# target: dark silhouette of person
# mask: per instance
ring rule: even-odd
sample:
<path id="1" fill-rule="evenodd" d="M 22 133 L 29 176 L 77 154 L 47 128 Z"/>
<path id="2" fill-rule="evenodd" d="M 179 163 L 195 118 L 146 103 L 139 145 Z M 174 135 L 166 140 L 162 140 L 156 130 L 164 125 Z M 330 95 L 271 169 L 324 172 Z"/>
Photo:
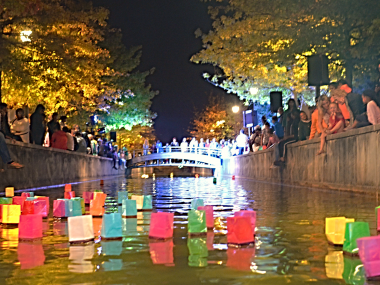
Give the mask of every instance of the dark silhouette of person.
<path id="1" fill-rule="evenodd" d="M 44 120 L 45 114 L 44 115 L 45 109 L 44 105 L 39 104 L 36 108 L 34 113 L 31 116 L 31 142 L 38 145 L 42 145 L 44 141 L 45 129 L 45 124 Z"/>

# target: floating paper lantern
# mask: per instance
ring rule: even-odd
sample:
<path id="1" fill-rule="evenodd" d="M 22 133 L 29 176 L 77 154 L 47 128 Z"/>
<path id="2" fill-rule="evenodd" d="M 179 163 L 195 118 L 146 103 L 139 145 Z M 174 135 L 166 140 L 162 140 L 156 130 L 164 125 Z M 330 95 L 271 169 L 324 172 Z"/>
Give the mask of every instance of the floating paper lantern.
<path id="1" fill-rule="evenodd" d="M 26 197 L 18 196 L 14 196 L 12 199 L 12 204 L 16 205 L 20 205 L 21 209 L 22 212 L 23 209 L 23 205 L 26 199 Z"/>
<path id="2" fill-rule="evenodd" d="M 330 218 L 326 218 L 325 223 L 326 224 L 325 228 L 325 232 L 327 239 L 330 244 L 337 245 L 343 245 L 344 240 L 344 236 L 346 227 L 346 223 L 356 222 L 355 221 L 354 219 L 349 219 L 345 217 L 332 217 Z"/>
<path id="3" fill-rule="evenodd" d="M 215 176 L 213 179 L 213 184 L 216 184 L 217 182 L 217 178 Z"/>
<path id="4" fill-rule="evenodd" d="M 206 215 L 205 211 L 191 210 L 190 210 L 188 214 L 188 233 L 192 235 L 197 234 L 206 234 L 207 232 L 206 219 Z"/>
<path id="5" fill-rule="evenodd" d="M 359 249 L 359 254 L 360 258 L 363 263 L 365 269 L 366 277 L 369 278 L 380 277 L 380 236 L 373 236 L 371 237 L 366 237 L 357 239 L 357 245 Z"/>
<path id="6" fill-rule="evenodd" d="M 187 244 L 189 252 L 188 263 L 189 266 L 194 267 L 205 267 L 209 264 L 207 262 L 208 252 L 206 238 L 189 238 Z"/>
<path id="7" fill-rule="evenodd" d="M 131 199 L 136 201 L 136 204 L 137 210 L 142 210 L 143 205 L 144 197 L 143 195 L 132 195 Z"/>
<path id="8" fill-rule="evenodd" d="M 325 264 L 326 276 L 331 279 L 343 279 L 344 265 L 344 260 L 343 251 L 331 251 L 326 255 L 325 260 Z"/>
<path id="9" fill-rule="evenodd" d="M 93 200 L 94 194 L 94 192 L 83 192 L 83 197 L 85 205 L 86 204 L 90 204 L 90 201 Z"/>
<path id="10" fill-rule="evenodd" d="M 234 213 L 234 216 L 237 217 L 241 216 L 244 217 L 249 217 L 251 222 L 252 230 L 253 234 L 255 233 L 256 219 L 256 213 L 255 211 L 247 210 L 242 210 Z"/>
<path id="11" fill-rule="evenodd" d="M 71 192 L 72 190 L 72 185 L 70 184 L 65 184 L 65 186 L 64 191 L 67 192 Z"/>
<path id="12" fill-rule="evenodd" d="M 122 217 L 125 218 L 132 218 L 137 217 L 137 209 L 136 200 L 123 200 L 122 203 Z"/>
<path id="13" fill-rule="evenodd" d="M 167 240 L 169 241 L 153 242 L 149 241 L 149 250 L 151 258 L 153 264 L 160 264 L 173 265 L 174 263 L 173 251 L 174 243 L 173 245 L 173 240 Z"/>
<path id="14" fill-rule="evenodd" d="M 94 198 L 90 203 L 90 214 L 94 216 L 103 216 L 104 212 L 105 212 L 104 208 L 106 197 L 107 195 L 104 193 L 97 192 L 95 196 L 94 194 Z"/>
<path id="15" fill-rule="evenodd" d="M 251 271 L 252 261 L 254 259 L 255 255 L 255 249 L 254 247 L 242 248 L 233 248 L 229 247 L 227 250 L 227 264 L 226 262 L 227 267 L 233 268 L 233 269 L 241 271 Z"/>
<path id="16" fill-rule="evenodd" d="M 376 208 L 376 219 L 377 225 L 376 223 L 377 231 L 380 232 L 380 206 Z"/>
<path id="17" fill-rule="evenodd" d="M 79 200 L 83 198 L 74 198 L 68 203 L 71 203 L 72 210 L 70 214 L 70 216 L 81 216 L 82 214 L 82 209 L 81 200 Z"/>
<path id="18" fill-rule="evenodd" d="M 235 180 L 235 175 L 232 175 L 232 180 Z"/>
<path id="19" fill-rule="evenodd" d="M 50 208 L 49 200 L 49 197 L 42 196 L 38 196 L 37 199 L 38 200 L 44 200 L 46 203 L 46 216 L 50 215 L 49 214 Z"/>
<path id="20" fill-rule="evenodd" d="M 71 200 L 78 201 L 79 201 L 79 202 L 81 209 L 81 214 L 85 214 L 85 206 L 84 199 L 79 197 L 74 197 L 76 198 L 72 198 Z M 77 215 L 79 215 L 78 213 Z"/>
<path id="21" fill-rule="evenodd" d="M 198 209 L 198 207 L 203 206 L 204 206 L 204 202 L 203 199 L 202 199 L 196 198 L 198 199 L 193 199 L 191 202 L 191 209 L 196 210 Z"/>
<path id="22" fill-rule="evenodd" d="M 209 205 L 205 206 L 198 206 L 198 210 L 204 210 L 206 214 L 206 223 L 207 229 L 213 229 L 214 227 L 214 215 L 213 206 Z"/>
<path id="23" fill-rule="evenodd" d="M 5 190 L 6 197 L 13 197 L 14 195 L 14 187 L 6 187 Z"/>
<path id="24" fill-rule="evenodd" d="M 21 206 L 19 205 L 1 205 L 1 222 L 4 224 L 18 224 L 20 220 L 21 210 Z"/>
<path id="25" fill-rule="evenodd" d="M 102 217 L 93 217 L 93 228 L 95 237 L 99 237 L 101 232 L 102 224 L 102 219 L 103 221 Z"/>
<path id="26" fill-rule="evenodd" d="M 163 239 L 167 239 L 173 237 L 173 233 L 174 213 L 169 213 L 159 212 L 157 213 L 152 213 L 151 215 L 151 219 L 149 232 L 149 236 L 150 238 Z"/>
<path id="27" fill-rule="evenodd" d="M 35 239 L 42 238 L 43 234 L 43 230 L 42 215 L 38 214 L 32 214 L 28 215 L 24 215 L 20 216 L 19 231 L 19 238 L 22 239 Z"/>
<path id="28" fill-rule="evenodd" d="M 118 194 L 118 204 L 121 205 L 123 200 L 127 200 L 128 198 L 128 192 L 126 191 L 119 191 Z"/>
<path id="29" fill-rule="evenodd" d="M 53 216 L 59 218 L 65 217 L 65 202 L 62 200 L 54 200 L 53 203 Z"/>
<path id="30" fill-rule="evenodd" d="M 248 217 L 238 216 L 240 217 L 228 217 L 227 220 L 227 243 L 231 244 L 235 244 L 239 245 L 253 243 L 254 241 L 254 235 L 252 229 L 251 223 L 251 219 L 252 218 Z"/>
<path id="31" fill-rule="evenodd" d="M 24 192 L 20 195 L 23 197 L 34 197 L 34 192 Z"/>
<path id="32" fill-rule="evenodd" d="M 74 191 L 70 191 L 68 192 L 64 192 L 64 198 L 67 199 L 71 199 L 75 197 L 75 192 Z"/>
<path id="33" fill-rule="evenodd" d="M 26 200 L 24 202 L 23 208 L 22 215 L 34 214 L 34 201 L 30 201 Z M 20 208 L 21 210 L 21 207 Z"/>
<path id="34" fill-rule="evenodd" d="M 345 238 L 343 245 L 343 252 L 348 254 L 357 255 L 358 253 L 357 239 L 359 238 L 366 237 L 370 236 L 370 231 L 369 224 L 365 222 L 353 222 L 351 223 L 346 223 Z"/>
<path id="35" fill-rule="evenodd" d="M 78 243 L 87 242 L 93 240 L 94 240 L 94 234 L 92 216 L 90 215 L 85 215 L 83 216 L 69 217 L 68 219 L 68 223 L 69 241 L 72 242 Z"/>
<path id="36" fill-rule="evenodd" d="M 26 243 L 20 242 L 17 249 L 18 259 L 20 263 L 21 267 L 22 270 L 27 269 L 31 269 L 36 267 L 41 266 L 44 264 L 45 258 L 44 252 L 42 244 Z"/>
<path id="37" fill-rule="evenodd" d="M 0 200 L 0 204 L 12 204 L 12 198 L 10 197 L 1 197 Z"/>
<path id="38" fill-rule="evenodd" d="M 142 210 L 145 211 L 151 211 L 152 209 L 152 196 L 150 195 L 144 195 L 143 197 L 143 201 Z"/>
<path id="39" fill-rule="evenodd" d="M 109 214 L 104 214 L 102 222 L 101 234 L 101 238 L 104 239 L 121 239 L 122 237 L 122 218 L 121 214 L 117 213 L 111 213 Z"/>
<path id="40" fill-rule="evenodd" d="M 48 216 L 47 211 L 47 207 L 46 200 L 37 200 L 37 199 L 33 201 L 34 207 L 33 213 L 36 214 L 42 215 L 42 217 L 46 217 Z"/>

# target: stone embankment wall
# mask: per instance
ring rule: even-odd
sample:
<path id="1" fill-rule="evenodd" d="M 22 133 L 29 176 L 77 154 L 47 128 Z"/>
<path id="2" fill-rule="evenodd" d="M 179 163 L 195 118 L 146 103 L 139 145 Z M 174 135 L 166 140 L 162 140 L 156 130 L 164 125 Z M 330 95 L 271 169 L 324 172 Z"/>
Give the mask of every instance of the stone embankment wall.
<path id="1" fill-rule="evenodd" d="M 271 169 L 274 159 L 274 151 L 271 149 L 223 160 L 222 173 L 223 176 L 230 176 L 235 175 L 236 178 L 242 178 L 265 181 L 333 189 L 357 191 L 372 191 L 377 192 L 380 187 L 380 125 L 352 130 L 338 134 L 327 136 L 327 144 L 326 153 L 316 157 L 320 144 L 320 139 L 316 139 L 289 144 L 287 149 L 285 166 Z"/>
<path id="2" fill-rule="evenodd" d="M 18 143 L 14 144 L 8 142 L 8 147 L 11 153 L 12 159 L 24 165 L 24 169 L 8 169 L 0 159 L 0 169 L 4 169 L 4 172 L 0 172 L 0 191 L 8 186 L 12 186 L 16 189 L 22 189 L 34 187 L 40 187 L 79 181 L 94 178 L 125 174 L 123 169 L 118 170 L 112 169 L 113 164 L 112 159 L 99 157 L 80 153 L 55 149 L 38 146 L 30 144 Z"/>

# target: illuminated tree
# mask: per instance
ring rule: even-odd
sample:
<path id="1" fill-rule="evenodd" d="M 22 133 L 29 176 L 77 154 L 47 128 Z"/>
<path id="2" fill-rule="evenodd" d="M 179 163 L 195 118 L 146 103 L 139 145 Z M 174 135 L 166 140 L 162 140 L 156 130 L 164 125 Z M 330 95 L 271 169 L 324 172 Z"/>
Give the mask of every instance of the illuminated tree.
<path id="1" fill-rule="evenodd" d="M 210 94 L 208 105 L 204 109 L 195 112 L 194 118 L 190 125 L 190 131 L 191 136 L 196 137 L 198 141 L 202 137 L 205 141 L 208 137 L 208 139 L 216 138 L 218 141 L 222 139 L 229 139 L 234 137 L 239 128 L 241 128 L 241 124 L 240 120 L 235 120 L 234 116 L 231 113 L 231 107 L 222 100 Z"/>
<path id="2" fill-rule="evenodd" d="M 349 82 L 355 74 L 355 79 L 359 79 L 363 73 L 378 76 L 375 70 L 379 60 L 380 40 L 380 18 L 377 11 L 380 7 L 380 2 L 375 0 L 363 2 L 350 0 L 292 0 L 271 0 L 232 0 L 228 1 L 214 0 L 222 3 L 210 8 L 210 14 L 213 20 L 213 30 L 204 35 L 199 29 L 195 34 L 202 37 L 204 48 L 192 58 L 193 62 L 208 64 L 220 67 L 224 73 L 209 80 L 225 89 L 238 94 L 243 99 L 253 99 L 251 94 L 247 91 L 253 86 L 266 90 L 281 88 L 296 94 L 300 93 L 310 101 L 311 90 L 307 87 L 307 75 L 306 56 L 318 53 L 326 54 L 330 59 L 331 63 L 329 67 L 332 79 L 337 79 L 346 76 Z"/>
<path id="3" fill-rule="evenodd" d="M 134 127 L 130 130 L 122 129 L 117 132 L 117 142 L 120 148 L 126 146 L 129 151 L 139 149 L 140 151 L 143 147 L 143 144 L 145 139 L 149 139 L 148 140 L 150 144 L 154 142 L 155 141 L 154 128 L 150 127 L 138 125 Z"/>

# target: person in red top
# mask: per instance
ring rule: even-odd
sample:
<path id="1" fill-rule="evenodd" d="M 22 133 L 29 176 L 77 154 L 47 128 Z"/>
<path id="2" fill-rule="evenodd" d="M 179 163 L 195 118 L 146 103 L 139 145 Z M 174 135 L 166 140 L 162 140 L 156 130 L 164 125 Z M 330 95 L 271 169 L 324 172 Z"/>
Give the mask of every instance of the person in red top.
<path id="1" fill-rule="evenodd" d="M 334 134 L 339 133 L 344 131 L 345 123 L 344 117 L 341 113 L 337 103 L 330 103 L 329 110 L 330 117 L 329 118 L 329 125 L 327 129 L 323 132 L 322 131 L 320 149 L 317 155 L 324 153 L 324 146 L 326 142 L 326 136 L 330 134 Z"/>
<path id="2" fill-rule="evenodd" d="M 61 130 L 56 129 L 52 136 L 51 147 L 64 150 L 67 150 L 67 136 L 65 132 Z"/>

